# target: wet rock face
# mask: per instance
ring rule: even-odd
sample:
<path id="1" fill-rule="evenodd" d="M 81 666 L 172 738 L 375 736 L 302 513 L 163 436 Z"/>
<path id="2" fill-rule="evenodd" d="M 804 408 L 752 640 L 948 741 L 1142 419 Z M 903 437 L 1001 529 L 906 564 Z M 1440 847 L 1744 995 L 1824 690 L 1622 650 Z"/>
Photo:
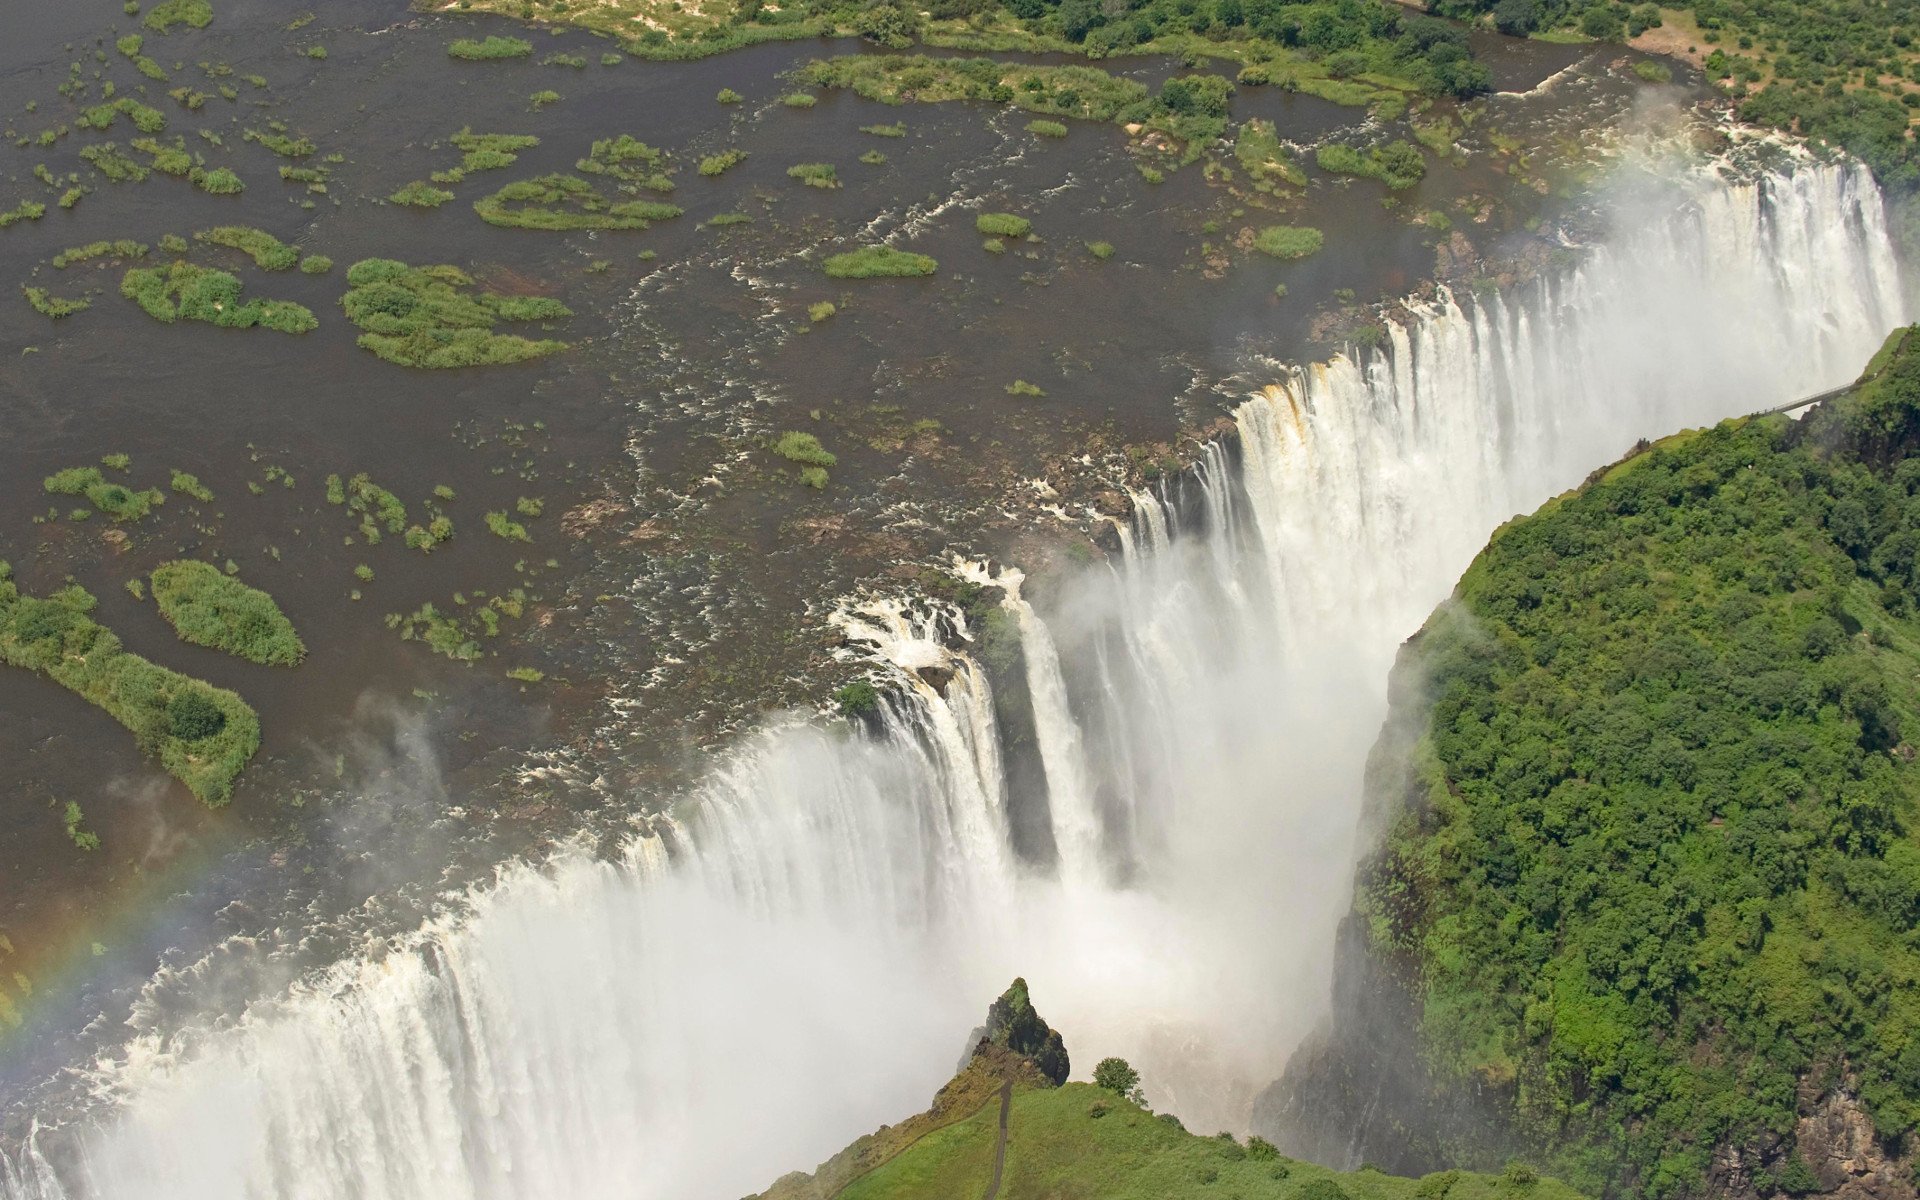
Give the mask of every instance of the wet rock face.
<path id="1" fill-rule="evenodd" d="M 1042 1019 L 1032 1005 L 1024 978 L 1016 978 L 1008 989 L 989 1007 L 987 1025 L 976 1031 L 970 1042 L 970 1058 L 986 1046 L 998 1047 L 1029 1059 L 1045 1078 L 1056 1087 L 1065 1082 L 1070 1072 L 1070 1060 L 1061 1035 Z"/>
<path id="2" fill-rule="evenodd" d="M 1916 1193 L 1912 1162 L 1888 1157 L 1875 1135 L 1870 1116 L 1849 1084 L 1835 1087 L 1808 1104 L 1810 1087 L 1802 1084 L 1801 1116 L 1795 1129 L 1799 1156 L 1816 1178 L 1819 1192 L 1852 1200 L 1912 1200 Z"/>

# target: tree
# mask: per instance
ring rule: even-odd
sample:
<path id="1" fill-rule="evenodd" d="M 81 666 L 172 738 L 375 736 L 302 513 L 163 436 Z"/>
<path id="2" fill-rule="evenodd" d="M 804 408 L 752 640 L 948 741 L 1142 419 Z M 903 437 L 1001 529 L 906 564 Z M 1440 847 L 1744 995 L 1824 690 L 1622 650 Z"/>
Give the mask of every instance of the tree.
<path id="1" fill-rule="evenodd" d="M 1123 1058 L 1109 1057 L 1100 1062 L 1095 1068 L 1094 1083 L 1103 1089 L 1111 1091 L 1135 1103 L 1142 1103 L 1139 1074 Z"/>

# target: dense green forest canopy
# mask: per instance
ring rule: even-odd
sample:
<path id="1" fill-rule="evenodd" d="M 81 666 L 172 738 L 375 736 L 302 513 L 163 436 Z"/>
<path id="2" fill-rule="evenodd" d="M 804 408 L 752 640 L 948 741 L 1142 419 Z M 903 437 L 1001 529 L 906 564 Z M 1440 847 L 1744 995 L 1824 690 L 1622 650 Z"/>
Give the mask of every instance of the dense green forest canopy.
<path id="1" fill-rule="evenodd" d="M 1920 742 L 1920 352 L 1883 353 L 1873 382 L 1797 423 L 1780 416 L 1738 421 L 1666 440 L 1499 532 L 1409 651 L 1398 675 L 1432 703 L 1414 758 L 1413 798 L 1370 871 L 1363 899 L 1376 945 L 1412 956 L 1424 989 L 1423 1040 L 1444 1070 L 1512 1090 L 1522 1130 L 1545 1150 L 1552 1170 L 1585 1189 L 1664 1196 L 1699 1192 L 1714 1146 L 1741 1145 L 1763 1166 L 1758 1190 L 1811 1191 L 1811 1175 L 1792 1147 L 1800 1081 L 1855 1089 L 1881 1141 L 1896 1150 L 1920 1125 L 1920 787 L 1912 742 Z"/>

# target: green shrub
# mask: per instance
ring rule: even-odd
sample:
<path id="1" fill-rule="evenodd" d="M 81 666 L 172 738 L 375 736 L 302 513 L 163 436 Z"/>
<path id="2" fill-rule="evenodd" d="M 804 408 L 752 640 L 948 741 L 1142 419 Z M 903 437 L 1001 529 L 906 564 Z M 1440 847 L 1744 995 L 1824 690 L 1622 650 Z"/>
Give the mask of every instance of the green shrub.
<path id="1" fill-rule="evenodd" d="M 1024 380 L 1017 379 L 1005 387 L 1006 394 L 1025 397 L 1043 397 L 1046 393 L 1040 387 Z"/>
<path id="2" fill-rule="evenodd" d="M 1414 186 L 1425 174 L 1425 161 L 1418 148 L 1408 141 L 1400 140 L 1364 152 L 1352 146 L 1337 142 L 1323 145 L 1316 150 L 1316 161 L 1321 168 L 1331 173 L 1376 178 L 1386 183 L 1391 189 L 1399 190 Z"/>
<path id="3" fill-rule="evenodd" d="M 1110 243 L 1102 241 L 1092 241 L 1085 244 L 1088 251 L 1097 259 L 1104 261 L 1110 259 L 1116 251 L 1114 246 Z"/>
<path id="4" fill-rule="evenodd" d="M 228 328 L 264 327 L 286 333 L 305 333 L 319 326 L 311 310 L 291 301 L 257 300 L 240 301 L 241 284 L 229 273 L 177 261 L 163 268 L 132 268 L 124 275 L 120 293 L 139 304 L 148 314 L 161 321 L 196 320 Z"/>
<path id="5" fill-rule="evenodd" d="M 1311 227 L 1283 226 L 1268 226 L 1257 232 L 1253 245 L 1257 251 L 1282 260 L 1295 260 L 1315 254 L 1323 247 L 1324 239 L 1321 231 Z"/>
<path id="6" fill-rule="evenodd" d="M 976 218 L 976 229 L 979 233 L 995 237 L 1018 239 L 1024 238 L 1031 232 L 1031 222 L 1027 219 L 1015 215 L 1002 213 L 981 213 Z"/>
<path id="7" fill-rule="evenodd" d="M 453 266 L 415 268 L 390 259 L 366 259 L 348 268 L 349 290 L 340 302 L 349 319 L 364 331 L 357 343 L 389 362 L 426 369 L 512 363 L 540 357 L 565 349 L 566 343 L 493 333 L 493 327 L 500 322 L 555 320 L 573 315 L 570 309 L 553 299 L 469 292 L 474 280 Z"/>
<path id="8" fill-rule="evenodd" d="M 220 226 L 195 234 L 196 239 L 212 244 L 238 250 L 249 255 L 260 268 L 270 271 L 288 270 L 298 265 L 299 254 L 296 248 L 287 245 L 272 235 L 256 228 L 241 226 Z"/>
<path id="9" fill-rule="evenodd" d="M 212 20 L 214 14 L 209 0 L 163 0 L 147 12 L 142 22 L 146 27 L 160 33 L 169 33 L 174 25 L 183 24 L 196 29 L 205 28 Z"/>
<path id="10" fill-rule="evenodd" d="M 823 270 L 828 276 L 836 278 L 866 278 L 921 277 L 934 275 L 938 268 L 938 261 L 928 256 L 899 250 L 885 246 L 866 246 L 853 251 L 831 256 L 823 264 Z"/>
<path id="11" fill-rule="evenodd" d="M 837 178 L 836 168 L 832 164 L 822 163 L 802 163 L 788 168 L 787 175 L 791 178 L 799 179 L 810 186 L 829 189 L 841 186 Z"/>
<path id="12" fill-rule="evenodd" d="M 17 222 L 40 219 L 45 216 L 46 205 L 35 201 L 23 201 L 12 210 L 0 211 L 0 229 L 4 229 Z"/>
<path id="13" fill-rule="evenodd" d="M 555 231 L 584 230 L 639 230 L 649 228 L 653 221 L 678 217 L 684 210 L 663 202 L 638 200 L 609 202 L 591 183 L 574 175 L 554 174 L 512 183 L 473 204 L 477 214 L 488 223 L 500 226 Z"/>
<path id="14" fill-rule="evenodd" d="M 57 254 L 51 260 L 52 266 L 62 269 L 73 264 L 103 257 L 129 258 L 146 256 L 150 248 L 145 244 L 123 239 L 116 241 L 99 241 L 68 249 Z"/>
<path id="15" fill-rule="evenodd" d="M 885 164 L 888 160 L 885 154 L 877 150 L 869 150 L 859 154 L 859 161 L 866 165 L 875 166 Z"/>
<path id="16" fill-rule="evenodd" d="M 817 104 L 817 98 L 807 93 L 792 93 L 785 95 L 781 98 L 781 103 L 789 108 L 806 109 L 813 107 Z"/>
<path id="17" fill-rule="evenodd" d="M 77 802 L 67 801 L 62 818 L 66 834 L 77 848 L 89 852 L 99 849 L 100 840 L 97 834 L 83 829 L 84 814 Z"/>
<path id="18" fill-rule="evenodd" d="M 259 747 L 259 726 L 256 714 L 237 695 L 169 670 L 125 651 L 118 638 L 88 617 L 84 606 L 62 597 L 43 601 L 21 595 L 4 570 L 0 570 L 0 662 L 42 673 L 108 713 L 134 734 L 137 744 L 206 803 L 217 807 L 230 801 L 233 782 Z"/>
<path id="19" fill-rule="evenodd" d="M 54 320 L 59 320 L 86 310 L 91 306 L 91 301 L 85 298 L 69 299 L 54 296 L 39 287 L 23 286 L 23 292 L 30 305 L 38 312 Z"/>
<path id="20" fill-rule="evenodd" d="M 218 167 L 207 172 L 195 167 L 189 174 L 191 181 L 202 190 L 212 195 L 237 195 L 244 190 L 244 183 L 234 172 L 225 167 Z"/>
<path id="21" fill-rule="evenodd" d="M 454 58 L 469 61 L 479 61 L 509 59 L 530 56 L 533 47 L 530 42 L 517 38 L 497 36 L 489 36 L 483 40 L 457 39 L 448 46 L 448 54 Z"/>
<path id="22" fill-rule="evenodd" d="M 834 692 L 833 699 L 840 713 L 847 717 L 857 717 L 876 711 L 879 705 L 879 693 L 869 681 L 857 680 L 842 687 Z"/>
<path id="23" fill-rule="evenodd" d="M 892 124 L 874 124 L 860 127 L 860 131 L 870 135 L 891 138 L 902 138 L 906 136 L 906 127 L 903 122 Z"/>
<path id="24" fill-rule="evenodd" d="M 164 494 L 155 489 L 135 490 L 105 479 L 96 466 L 65 469 L 43 479 L 44 490 L 50 494 L 85 496 L 94 508 L 118 522 L 138 520 L 147 516 L 153 508 L 166 502 Z"/>
<path id="25" fill-rule="evenodd" d="M 175 469 L 171 473 L 170 485 L 172 490 L 189 496 L 204 503 L 211 503 L 214 499 L 214 495 L 195 475 Z"/>
<path id="26" fill-rule="evenodd" d="M 159 611 L 184 641 L 230 653 L 261 665 L 294 666 L 304 658 L 306 647 L 270 595 L 243 583 L 210 564 L 195 560 L 179 560 L 156 567 L 150 574 L 151 590 Z M 220 714 L 207 710 L 209 718 Z"/>
<path id="27" fill-rule="evenodd" d="M 279 156 L 297 159 L 309 156 L 317 151 L 317 145 L 306 137 L 293 137 L 274 131 L 262 132 L 248 128 L 243 133 L 243 140 L 257 143 Z"/>
<path id="28" fill-rule="evenodd" d="M 484 517 L 488 529 L 497 536 L 507 540 L 523 542 L 530 542 L 531 538 L 525 526 L 510 519 L 505 511 L 488 511 Z"/>
<path id="29" fill-rule="evenodd" d="M 1665 84 L 1672 82 L 1673 76 L 1671 69 L 1662 63 L 1652 60 L 1642 60 L 1634 65 L 1634 72 L 1641 80 L 1651 83 Z"/>
<path id="30" fill-rule="evenodd" d="M 318 275 L 328 273 L 333 268 L 333 260 L 328 256 L 317 254 L 309 254 L 300 261 L 299 268 L 302 273 L 309 275 Z"/>
<path id="31" fill-rule="evenodd" d="M 717 95 L 717 102 L 723 105 L 740 104 L 743 100 L 742 95 L 730 88 L 722 88 Z"/>
<path id="32" fill-rule="evenodd" d="M 434 208 L 451 201 L 455 198 L 454 193 L 431 185 L 422 181 L 413 181 L 388 196 L 390 202 L 411 207 Z"/>
<path id="33" fill-rule="evenodd" d="M 534 111 L 538 111 L 549 105 L 559 102 L 563 97 L 558 92 L 544 89 L 533 93 L 529 97 L 530 108 Z"/>
<path id="34" fill-rule="evenodd" d="M 792 431 L 781 434 L 772 447 L 774 453 L 791 462 L 824 468 L 836 465 L 837 457 L 823 448 L 816 435 L 805 432 Z"/>
<path id="35" fill-rule="evenodd" d="M 743 161 L 749 155 L 746 151 L 730 148 L 724 151 L 703 157 L 700 161 L 698 168 L 699 174 L 706 177 L 716 177 Z"/>
<path id="36" fill-rule="evenodd" d="M 814 324 L 826 320 L 835 315 L 838 309 L 832 301 L 821 301 L 808 305 L 808 311 L 810 319 Z"/>
<path id="37" fill-rule="evenodd" d="M 1036 119 L 1026 124 L 1026 130 L 1038 136 L 1052 138 L 1064 138 L 1068 136 L 1069 130 L 1065 124 L 1057 121 L 1042 119 Z"/>

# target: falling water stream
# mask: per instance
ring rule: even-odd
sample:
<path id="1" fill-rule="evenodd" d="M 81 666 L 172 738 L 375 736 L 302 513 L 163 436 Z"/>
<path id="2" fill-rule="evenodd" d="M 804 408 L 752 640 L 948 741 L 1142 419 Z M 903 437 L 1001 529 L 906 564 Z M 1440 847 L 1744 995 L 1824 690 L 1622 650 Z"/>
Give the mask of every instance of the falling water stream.
<path id="1" fill-rule="evenodd" d="M 444 919 L 265 1000 L 221 1029 L 142 1037 L 93 1071 L 90 1112 L 0 1148 L 0 1198 L 427 1200 L 738 1196 L 821 1160 L 855 1135 L 925 1106 L 987 1000 L 1017 972 L 1066 1038 L 1080 1074 L 1105 1053 L 1134 1060 L 1153 1098 L 1201 1131 L 1243 1127 L 1250 1101 L 1328 1004 L 1333 928 L 1346 904 L 1361 764 L 1383 716 L 1387 665 L 1498 523 L 1568 487 L 1642 438 L 1768 406 L 1848 379 L 1907 312 L 1876 189 L 1864 170 L 1805 161 L 1741 183 L 1706 173 L 1624 207 L 1615 234 L 1569 269 L 1483 301 L 1440 295 L 1392 325 L 1386 350 L 1305 367 L 1250 361 L 1234 438 L 1137 502 L 1118 557 L 1025 599 L 1017 572 L 974 563 L 962 570 L 998 580 L 1021 638 L 1044 794 L 1011 786 L 994 694 L 964 613 L 935 603 L 869 599 L 842 612 L 843 629 L 893 685 L 864 730 L 793 719 L 738 745 L 690 798 L 612 861 L 580 853 L 511 868 Z M 1015 847 L 1011 816 L 1022 805 L 1044 805 L 1055 852 L 1044 861 Z"/>

